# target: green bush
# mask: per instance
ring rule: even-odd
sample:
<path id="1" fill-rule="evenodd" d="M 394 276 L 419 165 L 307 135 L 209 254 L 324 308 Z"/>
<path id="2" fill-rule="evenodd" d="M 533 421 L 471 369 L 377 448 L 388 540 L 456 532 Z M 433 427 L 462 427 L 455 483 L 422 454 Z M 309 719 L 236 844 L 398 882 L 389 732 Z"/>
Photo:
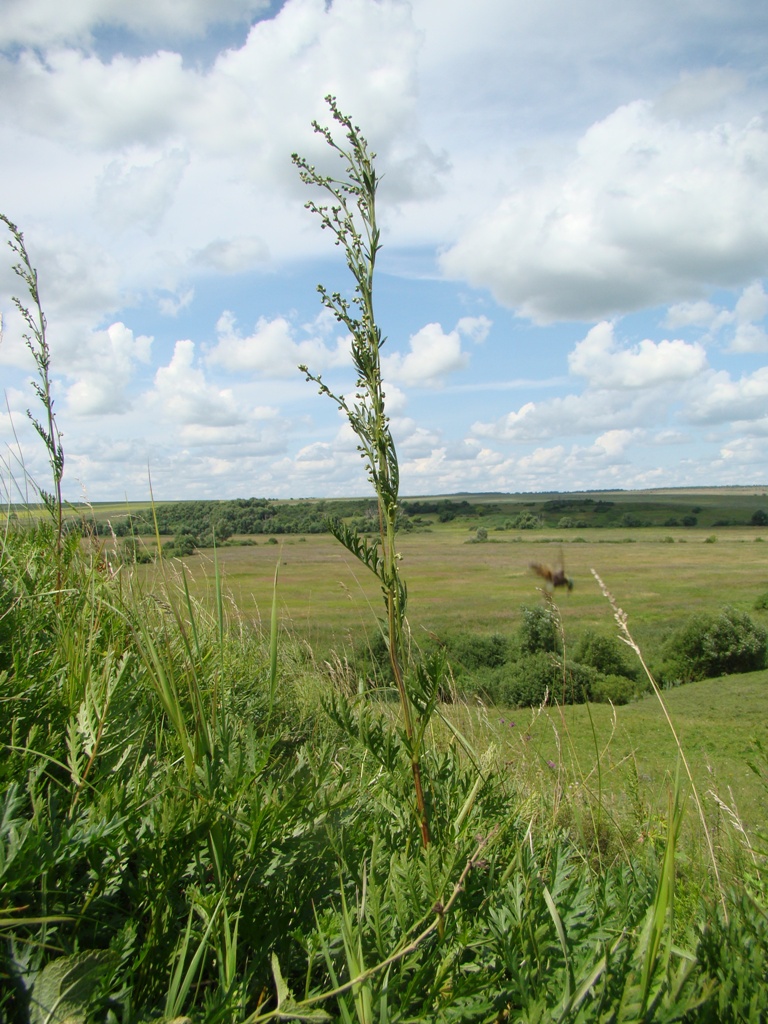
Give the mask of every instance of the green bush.
<path id="1" fill-rule="evenodd" d="M 615 705 L 623 705 L 631 702 L 647 690 L 648 686 L 642 687 L 634 680 L 622 675 L 605 675 L 599 674 L 591 686 L 590 700 L 595 703 L 611 703 Z"/>
<path id="2" fill-rule="evenodd" d="M 603 675 L 628 677 L 633 678 L 636 674 L 635 670 L 629 665 L 625 653 L 625 646 L 615 636 L 602 634 L 588 628 L 580 637 L 573 652 L 573 659 L 577 662 L 594 668 Z"/>
<path id="3" fill-rule="evenodd" d="M 546 700 L 551 703 L 582 703 L 590 698 L 591 689 L 598 675 L 592 667 L 568 662 L 564 673 L 562 660 L 556 655 L 542 651 L 522 657 L 499 668 L 485 668 L 474 673 L 467 679 L 461 679 L 461 690 L 464 696 L 479 696 L 487 702 L 507 706 L 532 707 L 538 706 Z"/>
<path id="4" fill-rule="evenodd" d="M 456 633 L 441 638 L 448 660 L 455 672 L 459 669 L 475 670 L 482 667 L 496 668 L 505 664 L 509 656 L 510 644 L 507 638 L 499 634 L 486 635 L 467 633 Z"/>
<path id="5" fill-rule="evenodd" d="M 665 682 L 689 682 L 725 674 L 754 671 L 764 668 L 766 663 L 766 643 L 768 631 L 752 620 L 748 614 L 731 607 L 726 607 L 717 615 L 700 613 L 693 616 L 664 642 L 662 649 L 663 666 L 660 673 Z"/>
<path id="6" fill-rule="evenodd" d="M 548 606 L 538 605 L 533 607 L 523 606 L 521 610 L 521 621 L 518 631 L 518 640 L 521 653 L 526 654 L 533 654 L 539 652 L 560 652 L 561 644 L 558 626 L 555 616 Z"/>
<path id="7" fill-rule="evenodd" d="M 197 549 L 197 538 L 191 534 L 185 532 L 174 536 L 173 542 L 165 547 L 164 551 L 171 557 L 186 557 L 194 554 Z"/>

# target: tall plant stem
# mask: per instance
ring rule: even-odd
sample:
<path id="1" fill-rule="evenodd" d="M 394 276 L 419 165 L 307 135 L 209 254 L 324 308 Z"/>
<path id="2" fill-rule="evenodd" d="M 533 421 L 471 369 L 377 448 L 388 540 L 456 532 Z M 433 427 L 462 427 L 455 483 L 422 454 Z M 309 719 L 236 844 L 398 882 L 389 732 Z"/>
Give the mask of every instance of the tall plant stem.
<path id="1" fill-rule="evenodd" d="M 0 212 L 0 219 L 7 227 L 12 237 L 8 244 L 19 260 L 12 268 L 26 286 L 31 300 L 31 307 L 25 306 L 18 297 L 13 296 L 13 302 L 27 326 L 24 339 L 37 367 L 38 379 L 33 382 L 33 388 L 44 409 L 44 421 L 40 421 L 27 409 L 27 415 L 46 447 L 53 480 L 53 494 L 38 488 L 43 503 L 52 516 L 55 525 L 57 557 L 61 555 L 63 532 L 63 514 L 62 483 L 64 464 L 64 455 L 60 433 L 55 418 L 50 376 L 50 351 L 47 338 L 47 321 L 43 311 L 39 291 L 37 271 L 32 265 L 24 240 L 23 234 L 10 219 Z"/>
<path id="2" fill-rule="evenodd" d="M 341 522 L 331 524 L 338 540 L 379 578 L 385 602 L 389 659 L 402 710 L 403 726 L 411 760 L 417 810 L 424 847 L 431 841 L 421 776 L 420 749 L 422 730 L 415 730 L 405 674 L 407 661 L 406 618 L 407 591 L 399 573 L 396 534 L 399 492 L 399 466 L 385 405 L 380 353 L 385 340 L 375 320 L 373 296 L 375 262 L 380 246 L 380 234 L 376 218 L 376 195 L 378 180 L 374 164 L 375 157 L 359 129 L 339 109 L 334 96 L 325 97 L 335 121 L 345 130 L 348 147 L 338 145 L 330 129 L 313 122 L 314 128 L 343 161 L 345 174 L 340 178 L 324 175 L 295 153 L 292 158 L 304 183 L 324 190 L 333 200 L 330 206 L 308 201 L 305 206 L 320 217 L 323 228 L 328 228 L 343 251 L 355 282 L 354 296 L 351 301 L 318 285 L 321 301 L 347 329 L 351 337 L 351 353 L 357 376 L 354 402 L 332 392 L 319 377 L 303 366 L 299 368 L 345 413 L 358 440 L 358 447 L 377 497 L 379 525 L 379 540 L 372 543 Z"/>

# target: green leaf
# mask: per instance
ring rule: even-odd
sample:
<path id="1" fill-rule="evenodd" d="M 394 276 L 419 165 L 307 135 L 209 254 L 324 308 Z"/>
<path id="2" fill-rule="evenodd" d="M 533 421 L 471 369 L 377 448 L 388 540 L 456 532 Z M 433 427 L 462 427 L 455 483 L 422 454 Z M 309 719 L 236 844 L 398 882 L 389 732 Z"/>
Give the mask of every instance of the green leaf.
<path id="1" fill-rule="evenodd" d="M 281 1020 L 294 1020 L 310 1022 L 324 1022 L 332 1019 L 326 1011 L 319 1007 L 304 1007 L 295 1000 L 283 977 L 277 956 L 273 953 L 271 958 L 273 975 L 277 992 L 277 1017 Z"/>
<path id="2" fill-rule="evenodd" d="M 100 975 L 115 959 L 115 955 L 108 951 L 89 951 L 82 953 L 58 958 L 47 964 L 37 977 L 32 989 L 29 1024 L 85 1024 L 88 1002 L 98 982 Z"/>

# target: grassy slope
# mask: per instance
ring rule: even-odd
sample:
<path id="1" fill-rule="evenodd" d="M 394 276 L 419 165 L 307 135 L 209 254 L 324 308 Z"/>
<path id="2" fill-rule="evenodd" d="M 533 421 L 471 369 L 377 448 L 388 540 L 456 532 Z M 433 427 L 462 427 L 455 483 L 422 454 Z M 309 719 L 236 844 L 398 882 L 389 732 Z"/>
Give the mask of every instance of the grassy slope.
<path id="1" fill-rule="evenodd" d="M 471 718 L 473 737 L 478 746 L 492 742 L 499 745 L 502 757 L 528 772 L 544 769 L 547 761 L 563 761 L 578 779 L 592 774 L 588 786 L 597 790 L 596 750 L 601 751 L 602 785 L 624 809 L 635 796 L 661 811 L 666 805 L 668 785 L 674 777 L 677 755 L 674 741 L 657 698 L 652 695 L 632 704 L 614 709 L 606 705 L 574 706 L 542 712 L 525 710 L 513 712 L 497 708 L 463 714 Z M 734 800 L 740 814 L 750 828 L 763 823 L 768 815 L 765 792 L 746 763 L 754 753 L 754 740 L 761 739 L 768 746 L 768 671 L 691 683 L 663 695 L 702 797 L 711 789 L 730 805 Z M 704 800 L 713 821 L 717 819 L 716 803 L 710 796 Z M 630 763 L 634 758 L 639 783 L 636 792 Z"/>
<path id="2" fill-rule="evenodd" d="M 569 646 L 587 624 L 607 633 L 616 632 L 611 611 L 589 571 L 594 565 L 629 615 L 631 629 L 652 662 L 661 632 L 693 611 L 731 603 L 748 611 L 768 581 L 768 546 L 753 543 L 758 531 L 719 529 L 717 543 L 705 543 L 701 532 L 633 530 L 633 543 L 624 543 L 628 531 L 584 531 L 587 542 L 563 545 L 566 565 L 577 581 L 573 592 L 558 601 Z M 518 627 L 520 606 L 542 600 L 528 563 L 560 554 L 538 533 L 515 534 L 519 542 L 502 535 L 497 543 L 467 544 L 468 530 L 449 525 L 430 533 L 402 536 L 401 548 L 409 582 L 411 627 L 417 642 L 424 633 L 457 630 L 511 633 Z M 282 544 L 224 549 L 218 554 L 232 600 L 248 614 L 267 620 L 275 566 L 280 561 L 279 593 L 284 624 L 309 640 L 321 660 L 328 645 L 349 650 L 375 631 L 381 602 L 375 585 L 329 536 L 315 536 L 302 541 L 288 536 Z M 768 672 L 708 681 L 667 692 L 665 697 L 702 793 L 714 788 L 729 803 L 731 786 L 739 811 L 752 826 L 768 815 L 760 786 L 745 762 L 756 736 L 768 737 Z M 591 707 L 598 748 L 605 749 L 603 785 L 621 802 L 633 783 L 626 759 L 634 753 L 639 779 L 639 799 L 661 809 L 666 801 L 666 784 L 676 765 L 674 742 L 655 697 L 617 709 L 615 730 L 609 706 Z M 595 741 L 586 708 L 570 707 L 565 710 L 566 734 L 558 711 L 549 712 L 529 727 L 530 712 L 517 713 L 518 730 L 508 730 L 509 715 L 497 708 L 481 714 L 471 727 L 480 750 L 491 740 L 510 747 L 510 757 L 530 770 L 557 758 L 556 727 L 566 756 L 571 745 L 585 774 L 595 763 Z M 206 555 L 188 560 L 197 587 L 203 591 L 213 578 Z M 662 542 L 672 532 L 677 543 Z M 766 613 L 750 612 L 762 621 Z"/>
<path id="3" fill-rule="evenodd" d="M 596 879 L 594 847 L 585 828 L 598 803 L 581 799 L 566 771 L 547 766 L 549 722 L 510 726 L 485 711 L 474 736 L 500 745 L 483 787 L 463 758 L 444 753 L 445 732 L 430 728 L 425 759 L 435 843 L 421 855 L 412 808 L 410 765 L 394 734 L 354 722 L 337 731 L 319 710 L 319 692 L 329 684 L 286 639 L 279 654 L 279 687 L 269 685 L 266 638 L 236 628 L 229 635 L 188 601 L 172 572 L 148 593 L 130 588 L 130 573 L 113 578 L 99 558 L 81 565 L 82 546 L 70 543 L 60 587 L 49 535 L 38 542 L 12 535 L 3 563 L 5 685 L 12 719 L 2 719 L 3 840 L 9 851 L 0 867 L 0 923 L 17 942 L 0 945 L 0 1019 L 28 1024 L 26 991 L 41 966 L 52 986 L 65 964 L 92 967 L 93 1020 L 141 1024 L 191 1014 L 196 1021 L 275 1019 L 270 956 L 276 952 L 287 982 L 299 997 L 358 973 L 360 963 L 382 963 L 427 923 L 458 883 L 456 913 L 433 919 L 430 929 L 446 928 L 440 941 L 423 942 L 359 989 L 392 1022 L 514 1019 L 574 1019 L 559 1013 L 576 986 L 587 994 L 603 970 L 606 935 L 613 939 L 603 1007 L 590 995 L 584 1020 L 605 1020 L 605 1007 L 634 1006 L 643 963 L 658 986 L 667 986 L 673 921 L 659 910 L 658 958 L 641 923 L 653 900 L 659 866 L 637 828 L 609 829 L 612 845 Z M 706 978 L 734 978 L 702 1021 L 748 1019 L 738 1006 L 727 1019 L 720 1011 L 744 991 L 743 1006 L 766 980 L 762 955 L 743 973 L 740 954 L 750 942 L 762 949 L 764 918 L 734 906 L 733 956 L 718 958 L 727 938 L 712 903 L 700 912 L 698 894 L 710 895 L 703 863 L 686 881 L 684 926 L 699 917 L 715 927 L 710 942 L 718 956 L 692 980 L 706 996 Z M 658 712 L 648 702 L 619 711 L 622 727 L 645 709 L 645 732 L 662 737 Z M 565 710 L 569 735 L 587 736 L 584 709 Z M 583 832 L 563 838 L 566 811 Z M 650 815 L 655 850 L 666 824 Z M 680 700 L 705 688 L 691 686 L 669 696 Z M 352 911 L 363 892 L 367 913 Z M 38 928 L 37 916 L 55 917 Z"/>

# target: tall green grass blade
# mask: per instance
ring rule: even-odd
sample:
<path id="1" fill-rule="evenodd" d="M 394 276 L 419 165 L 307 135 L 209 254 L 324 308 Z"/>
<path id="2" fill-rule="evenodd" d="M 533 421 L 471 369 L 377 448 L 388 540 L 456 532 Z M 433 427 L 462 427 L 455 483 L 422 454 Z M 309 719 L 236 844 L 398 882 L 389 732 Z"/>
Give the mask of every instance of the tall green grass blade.
<path id="1" fill-rule="evenodd" d="M 224 900 L 222 896 L 208 921 L 204 932 L 191 959 L 187 965 L 187 957 L 191 943 L 192 923 L 195 907 L 190 908 L 185 933 L 176 950 L 176 966 L 170 981 L 165 1003 L 165 1017 L 176 1017 L 181 1013 L 208 947 L 208 940 Z"/>
<path id="2" fill-rule="evenodd" d="M 274 574 L 270 621 L 269 672 L 269 699 L 267 721 L 267 727 L 270 724 L 275 704 L 277 692 L 278 668 L 278 646 L 279 626 L 278 603 L 278 581 L 280 560 L 278 559 Z"/>

